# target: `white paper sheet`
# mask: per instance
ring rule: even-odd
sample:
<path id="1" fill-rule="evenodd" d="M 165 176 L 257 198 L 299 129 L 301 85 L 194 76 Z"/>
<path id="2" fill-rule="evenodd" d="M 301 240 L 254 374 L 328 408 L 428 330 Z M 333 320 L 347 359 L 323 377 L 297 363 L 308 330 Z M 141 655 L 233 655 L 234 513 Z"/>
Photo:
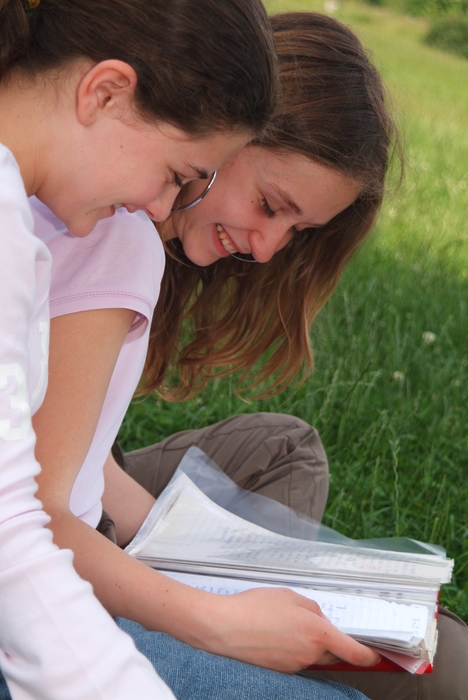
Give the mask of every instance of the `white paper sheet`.
<path id="1" fill-rule="evenodd" d="M 408 642 L 424 639 L 428 623 L 428 608 L 423 605 L 407 605 L 371 598 L 292 587 L 297 593 L 317 602 L 322 611 L 333 624 L 345 633 L 355 636 L 398 640 Z M 239 580 L 181 573 L 163 572 L 168 576 L 199 589 L 222 595 L 229 595 L 255 588 L 272 586 Z"/>

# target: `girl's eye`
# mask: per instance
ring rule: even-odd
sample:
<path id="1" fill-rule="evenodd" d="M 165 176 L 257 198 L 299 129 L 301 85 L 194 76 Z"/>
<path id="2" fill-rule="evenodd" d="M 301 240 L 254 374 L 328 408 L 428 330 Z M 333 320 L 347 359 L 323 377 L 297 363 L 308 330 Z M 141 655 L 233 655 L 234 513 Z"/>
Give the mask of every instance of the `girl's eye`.
<path id="1" fill-rule="evenodd" d="M 273 218 L 275 215 L 274 209 L 273 211 L 265 198 L 263 198 L 262 201 L 262 208 L 265 213 L 269 218 Z"/>
<path id="2" fill-rule="evenodd" d="M 176 173 L 174 173 L 174 181 L 176 185 L 178 188 L 182 188 L 184 185 L 184 184 L 180 176 Z"/>

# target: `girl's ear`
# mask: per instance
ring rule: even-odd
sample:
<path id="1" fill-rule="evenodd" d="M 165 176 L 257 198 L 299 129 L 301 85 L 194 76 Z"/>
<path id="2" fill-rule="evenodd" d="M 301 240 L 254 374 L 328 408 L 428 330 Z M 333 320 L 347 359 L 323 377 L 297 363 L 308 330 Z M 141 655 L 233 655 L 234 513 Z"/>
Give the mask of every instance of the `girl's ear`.
<path id="1" fill-rule="evenodd" d="M 78 122 L 84 126 L 89 126 L 101 116 L 120 117 L 124 112 L 130 112 L 137 82 L 137 76 L 135 70 L 128 64 L 122 61 L 112 59 L 103 61 L 90 68 L 79 80 L 76 95 L 76 110 Z"/>

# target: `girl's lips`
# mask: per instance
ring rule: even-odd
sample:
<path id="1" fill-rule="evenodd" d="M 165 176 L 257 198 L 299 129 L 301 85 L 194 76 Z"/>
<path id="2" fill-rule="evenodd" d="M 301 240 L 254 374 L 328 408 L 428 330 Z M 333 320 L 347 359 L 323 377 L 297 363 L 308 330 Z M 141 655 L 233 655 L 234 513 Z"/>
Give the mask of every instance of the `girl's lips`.
<path id="1" fill-rule="evenodd" d="M 108 218 L 109 218 L 115 215 L 116 209 L 114 205 L 110 205 L 101 210 L 103 212 L 99 217 L 99 219 Z"/>
<path id="2" fill-rule="evenodd" d="M 122 207 L 126 209 L 128 213 L 134 213 L 138 211 L 142 211 L 153 221 L 154 221 L 153 217 L 151 213 L 146 207 L 126 204 L 115 204 L 114 206 L 116 210 Z"/>
<path id="3" fill-rule="evenodd" d="M 232 239 L 221 224 L 217 223 L 216 226 L 216 230 L 218 238 L 225 251 L 230 255 L 238 253 L 242 253 L 242 251 L 237 247 Z"/>
<path id="4" fill-rule="evenodd" d="M 228 257 L 230 254 L 224 247 L 217 231 L 216 225 L 213 225 L 212 232 L 214 246 L 218 256 L 221 257 Z"/>
<path id="5" fill-rule="evenodd" d="M 216 228 L 218 235 L 220 241 L 227 253 L 232 254 L 237 252 L 233 246 L 229 237 L 223 228 L 221 224 L 216 224 Z"/>

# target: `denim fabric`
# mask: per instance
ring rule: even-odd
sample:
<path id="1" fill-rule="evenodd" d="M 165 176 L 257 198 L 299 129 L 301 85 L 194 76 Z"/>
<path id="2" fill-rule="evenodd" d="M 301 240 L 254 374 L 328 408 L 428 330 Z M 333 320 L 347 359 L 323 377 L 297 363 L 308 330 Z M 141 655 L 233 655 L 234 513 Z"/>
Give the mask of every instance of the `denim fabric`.
<path id="1" fill-rule="evenodd" d="M 163 633 L 149 632 L 138 624 L 121 618 L 116 619 L 118 626 L 132 637 L 137 647 L 151 662 L 158 673 L 172 690 L 178 700 L 367 700 L 359 691 L 332 681 L 311 679 L 296 675 L 289 675 L 254 666 L 193 648 Z M 0 672 L 0 700 L 12 700 L 3 677 Z"/>
<path id="2" fill-rule="evenodd" d="M 11 700 L 11 696 L 8 689 L 6 682 L 1 672 L 0 673 L 0 700 Z"/>
<path id="3" fill-rule="evenodd" d="M 251 665 L 196 649 L 162 633 L 148 631 L 136 623 L 122 618 L 116 618 L 117 625 L 132 637 L 137 647 L 150 661 L 160 676 L 171 689 L 178 700 L 365 700 L 365 696 L 356 690 L 335 682 L 307 678 L 296 675 L 289 675 Z"/>

